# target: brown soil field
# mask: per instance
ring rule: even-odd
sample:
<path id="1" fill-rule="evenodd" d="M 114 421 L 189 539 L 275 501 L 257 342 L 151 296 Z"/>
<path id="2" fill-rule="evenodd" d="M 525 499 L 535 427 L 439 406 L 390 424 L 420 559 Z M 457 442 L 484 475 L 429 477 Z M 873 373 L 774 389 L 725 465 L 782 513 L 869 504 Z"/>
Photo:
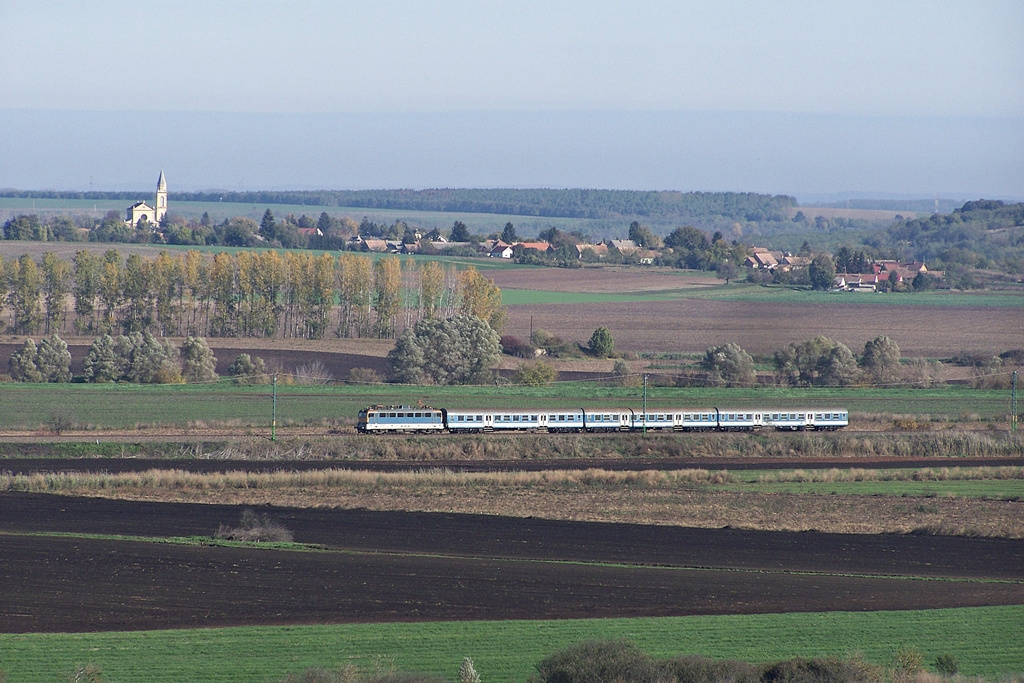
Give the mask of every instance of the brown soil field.
<path id="1" fill-rule="evenodd" d="M 1024 546 L 1016 541 L 917 536 L 847 536 L 815 533 L 791 534 L 560 522 L 480 516 L 270 508 L 260 510 L 293 531 L 297 542 L 319 545 L 315 552 L 173 545 L 121 540 L 24 535 L 57 532 L 167 536 L 212 534 L 220 524 L 236 524 L 240 507 L 123 502 L 9 493 L 0 493 L 0 582 L 0 632 L 69 632 L 271 624 L 487 619 L 521 619 L 932 608 L 1024 603 Z"/>
<path id="2" fill-rule="evenodd" d="M 1005 350 L 1024 347 L 1024 316 L 1020 309 L 989 307 L 922 307 L 851 304 L 844 305 L 784 303 L 769 304 L 750 302 L 690 299 L 684 300 L 589 304 L 559 304 L 510 306 L 505 333 L 527 338 L 531 329 L 543 329 L 569 340 L 587 341 L 597 327 L 605 326 L 612 332 L 617 350 L 647 352 L 702 353 L 711 346 L 734 342 L 753 354 L 770 354 L 792 342 L 799 342 L 820 335 L 842 342 L 859 354 L 866 342 L 884 333 L 897 342 L 904 357 L 946 358 L 965 350 L 996 354 Z"/>

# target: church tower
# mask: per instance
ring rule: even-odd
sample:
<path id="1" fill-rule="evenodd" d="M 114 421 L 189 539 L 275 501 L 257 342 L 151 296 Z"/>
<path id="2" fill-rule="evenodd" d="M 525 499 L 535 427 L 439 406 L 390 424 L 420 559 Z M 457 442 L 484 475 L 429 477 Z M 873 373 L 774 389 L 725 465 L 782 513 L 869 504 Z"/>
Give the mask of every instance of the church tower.
<path id="1" fill-rule="evenodd" d="M 163 170 L 161 170 L 157 185 L 155 201 L 154 218 L 154 222 L 159 224 L 164 217 L 167 211 L 167 186 Z"/>

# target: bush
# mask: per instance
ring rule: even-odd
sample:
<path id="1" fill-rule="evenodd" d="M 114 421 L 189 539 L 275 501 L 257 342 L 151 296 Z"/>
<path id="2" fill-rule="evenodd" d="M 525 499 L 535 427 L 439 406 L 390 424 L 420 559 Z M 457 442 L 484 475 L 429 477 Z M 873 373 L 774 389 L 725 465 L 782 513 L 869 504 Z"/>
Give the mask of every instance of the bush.
<path id="1" fill-rule="evenodd" d="M 920 651 L 913 648 L 902 647 L 894 654 L 894 663 L 892 675 L 892 680 L 896 683 L 913 680 L 916 675 L 922 670 L 924 663 L 924 655 Z"/>
<path id="2" fill-rule="evenodd" d="M 382 380 L 378 373 L 373 368 L 358 367 L 350 368 L 349 375 L 349 381 L 353 383 L 364 384 L 381 384 Z"/>
<path id="3" fill-rule="evenodd" d="M 248 353 L 242 353 L 236 359 L 229 368 L 228 373 L 233 377 L 236 384 L 264 384 L 269 381 L 264 360 L 260 357 L 252 358 Z"/>
<path id="4" fill-rule="evenodd" d="M 246 509 L 242 513 L 239 527 L 231 528 L 221 525 L 216 533 L 216 537 L 222 539 L 249 542 L 276 542 L 283 543 L 292 542 L 293 538 L 292 532 L 280 524 L 270 519 L 266 514 L 260 515 L 250 509 Z"/>
<path id="5" fill-rule="evenodd" d="M 766 669 L 761 678 L 762 683 L 864 683 L 884 680 L 882 670 L 858 658 L 850 659 L 831 658 L 819 659 L 795 658 L 774 664 Z"/>
<path id="6" fill-rule="evenodd" d="M 612 641 L 591 641 L 571 646 L 546 658 L 537 664 L 537 673 L 530 678 L 531 683 L 659 683 L 665 680 L 662 669 L 654 660 L 626 640 Z"/>
<path id="7" fill-rule="evenodd" d="M 500 338 L 500 343 L 503 353 L 516 357 L 525 358 L 533 358 L 536 354 L 536 350 L 534 346 L 511 335 L 505 335 Z"/>
<path id="8" fill-rule="evenodd" d="M 301 385 L 306 385 L 323 386 L 329 383 L 333 379 L 331 375 L 327 370 L 323 363 L 317 360 L 309 364 L 305 364 L 297 368 L 295 372 L 295 383 Z"/>
<path id="9" fill-rule="evenodd" d="M 666 672 L 670 674 L 681 683 L 718 683 L 722 681 L 729 681 L 733 683 L 758 683 L 761 679 L 761 668 L 749 663 L 735 660 L 718 660 L 696 655 L 691 655 L 668 660 L 664 665 Z"/>
<path id="10" fill-rule="evenodd" d="M 957 657 L 951 654 L 942 654 L 937 657 L 935 663 L 935 668 L 941 673 L 945 675 L 952 676 L 957 674 L 959 670 L 959 665 Z"/>
<path id="11" fill-rule="evenodd" d="M 514 375 L 513 382 L 529 386 L 546 386 L 554 382 L 557 377 L 557 370 L 550 364 L 540 360 L 524 363 Z"/>

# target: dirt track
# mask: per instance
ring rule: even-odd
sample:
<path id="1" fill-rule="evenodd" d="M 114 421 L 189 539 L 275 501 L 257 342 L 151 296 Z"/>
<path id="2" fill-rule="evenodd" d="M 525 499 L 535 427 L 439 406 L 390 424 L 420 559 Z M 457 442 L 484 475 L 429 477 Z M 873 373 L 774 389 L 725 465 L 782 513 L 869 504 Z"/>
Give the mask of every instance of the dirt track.
<path id="1" fill-rule="evenodd" d="M 322 552 L 291 552 L 249 548 L 194 547 L 129 541 L 30 536 L 22 534 L 48 532 L 160 536 L 209 535 L 221 524 L 236 525 L 241 509 L 233 506 L 131 502 L 9 493 L 0 494 L 0 632 L 174 628 L 225 625 L 465 619 L 552 618 L 893 609 L 1024 603 L 1024 543 L 1010 540 L 919 536 L 883 536 L 707 530 L 616 524 L 596 524 L 464 515 L 274 508 L 260 509 L 293 531 L 296 541 L 324 546 Z M 886 577 L 945 577 L 939 581 Z"/>

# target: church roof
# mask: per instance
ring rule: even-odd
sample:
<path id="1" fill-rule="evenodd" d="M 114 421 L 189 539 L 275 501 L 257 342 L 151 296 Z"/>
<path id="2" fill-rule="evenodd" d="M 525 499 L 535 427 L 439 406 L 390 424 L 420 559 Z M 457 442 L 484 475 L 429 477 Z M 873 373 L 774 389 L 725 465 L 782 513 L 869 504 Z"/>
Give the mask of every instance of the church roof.
<path id="1" fill-rule="evenodd" d="M 140 201 L 133 204 L 129 207 L 129 210 L 134 209 L 140 209 L 153 210 L 145 201 Z"/>
<path id="2" fill-rule="evenodd" d="M 163 170 L 161 170 L 160 175 L 158 180 L 157 189 L 159 191 L 166 191 L 167 185 L 164 174 Z"/>

